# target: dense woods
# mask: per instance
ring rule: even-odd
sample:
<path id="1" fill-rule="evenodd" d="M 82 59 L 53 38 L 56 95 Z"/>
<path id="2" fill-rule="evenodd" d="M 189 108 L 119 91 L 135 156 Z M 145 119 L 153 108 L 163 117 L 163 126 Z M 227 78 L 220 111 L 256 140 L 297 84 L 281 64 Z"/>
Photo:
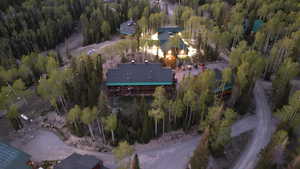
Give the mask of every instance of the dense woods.
<path id="1" fill-rule="evenodd" d="M 20 59 L 24 55 L 26 55 L 32 52 L 38 52 L 54 48 L 58 43 L 62 42 L 74 32 L 79 29 L 84 38 L 84 44 L 89 44 L 99 42 L 106 40 L 114 33 L 118 31 L 120 23 L 131 18 L 135 20 L 139 19 L 143 15 L 148 16 L 153 11 L 148 1 L 127 0 L 114 3 L 107 3 L 103 1 L 91 0 L 79 0 L 81 1 L 65 0 L 60 1 L 52 0 L 46 0 L 44 1 L 34 0 L 22 1 L 3 2 L 4 4 L 0 17 L 0 36 L 1 40 L 0 49 L 0 65 L 7 67 L 10 67 L 16 63 L 16 59 Z"/>

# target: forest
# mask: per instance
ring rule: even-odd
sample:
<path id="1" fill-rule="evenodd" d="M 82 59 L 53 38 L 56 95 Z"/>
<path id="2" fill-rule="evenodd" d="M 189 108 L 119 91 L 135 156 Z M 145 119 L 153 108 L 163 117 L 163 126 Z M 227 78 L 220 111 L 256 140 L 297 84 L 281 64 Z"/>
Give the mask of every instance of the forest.
<path id="1" fill-rule="evenodd" d="M 295 133 L 300 122 L 299 91 L 291 93 L 291 82 L 300 76 L 300 1 L 294 0 L 167 0 L 171 3 L 176 3 L 173 16 L 169 16 L 165 10 L 152 6 L 148 0 L 120 0 L 110 3 L 100 0 L 6 0 L 0 2 L 0 108 L 7 110 L 7 116 L 16 130 L 23 126 L 19 116 L 21 111 L 17 103 L 31 103 L 26 98 L 31 95 L 37 95 L 49 102 L 54 110 L 67 119 L 68 127 L 73 134 L 80 137 L 89 136 L 95 141 L 101 139 L 105 145 L 119 146 L 114 151 L 124 148 L 133 153 L 126 141 L 130 144 L 138 143 L 146 143 L 171 131 L 182 130 L 186 132 L 196 130 L 202 137 L 198 146 L 189 162 L 191 169 L 206 169 L 210 156 L 219 157 L 224 155 L 225 146 L 231 142 L 230 127 L 237 119 L 247 113 L 253 104 L 253 92 L 257 80 L 265 80 L 272 84 L 270 95 L 272 114 L 280 121 L 269 143 L 261 153 L 257 168 L 262 169 L 284 168 L 295 169 L 300 155 L 299 145 L 299 139 Z M 134 51 L 139 51 L 139 46 L 153 46 L 157 43 L 147 40 L 148 35 L 155 33 L 159 27 L 172 24 L 183 27 L 182 37 L 195 47 L 198 53 L 188 61 L 193 64 L 217 60 L 222 54 L 228 56 L 229 66 L 222 71 L 222 78 L 216 81 L 215 71 L 207 70 L 197 76 L 188 77 L 179 83 L 176 92 L 170 94 L 162 87 L 156 88 L 153 97 L 136 97 L 130 98 L 132 105 L 131 116 L 126 116 L 124 110 L 114 108 L 113 99 L 106 94 L 104 70 L 103 66 L 108 59 L 102 55 L 84 55 L 77 57 L 70 56 L 70 64 L 63 66 L 62 57 L 54 49 L 59 43 L 63 43 L 75 32 L 82 34 L 84 46 L 109 40 L 118 33 L 119 24 L 130 19 L 137 21 L 137 33 L 126 42 L 135 43 Z M 273 153 L 280 150 L 285 151 L 285 162 L 277 163 L 272 157 Z M 231 95 L 226 97 L 213 91 L 217 88 L 223 93 L 227 84 L 233 85 Z M 117 55 L 122 55 L 122 61 L 125 62 L 132 58 L 122 51 Z M 51 51 L 46 54 L 40 54 L 44 51 Z M 122 154 L 120 159 L 126 158 Z"/>

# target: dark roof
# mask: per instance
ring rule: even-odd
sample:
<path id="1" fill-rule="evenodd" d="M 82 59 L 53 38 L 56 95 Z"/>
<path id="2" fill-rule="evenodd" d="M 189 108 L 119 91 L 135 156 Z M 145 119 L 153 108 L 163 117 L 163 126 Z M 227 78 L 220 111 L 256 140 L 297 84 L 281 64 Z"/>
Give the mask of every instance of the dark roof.
<path id="1" fill-rule="evenodd" d="M 115 0 L 104 0 L 104 2 L 110 3 L 115 2 Z"/>
<path id="2" fill-rule="evenodd" d="M 6 115 L 6 111 L 4 110 L 0 110 L 0 119 Z"/>
<path id="3" fill-rule="evenodd" d="M 120 25 L 120 33 L 123 34 L 127 35 L 131 35 L 135 34 L 136 30 L 136 24 L 133 20 L 129 20 L 125 22 Z"/>
<path id="4" fill-rule="evenodd" d="M 30 159 L 30 155 L 26 154 L 26 153 L 15 148 L 6 144 L 0 142 L 0 168 L 3 169 L 30 169 L 30 168 L 27 164 L 27 163 Z"/>
<path id="5" fill-rule="evenodd" d="M 258 19 L 256 20 L 255 20 L 252 30 L 254 33 L 258 32 L 262 27 L 264 23 L 262 20 Z"/>
<path id="6" fill-rule="evenodd" d="M 106 85 L 109 86 L 116 86 L 137 85 L 169 85 L 173 84 L 173 75 L 172 70 L 168 68 L 164 68 L 158 63 L 129 63 L 125 64 L 119 64 L 117 68 L 115 69 L 109 69 L 107 73 L 107 81 Z"/>
<path id="7" fill-rule="evenodd" d="M 102 167 L 102 161 L 98 159 L 93 156 L 87 155 L 82 155 L 75 153 L 74 153 L 65 159 L 61 161 L 62 162 L 58 164 L 53 168 L 56 169 L 91 169 L 95 167 L 99 162 Z"/>
<path id="8" fill-rule="evenodd" d="M 216 80 L 220 81 L 221 79 L 222 81 L 222 72 L 218 69 L 213 69 L 215 73 L 215 76 Z"/>
<path id="9" fill-rule="evenodd" d="M 165 42 L 160 42 L 161 49 L 165 52 L 166 52 L 171 49 L 174 48 L 179 48 L 180 50 L 184 50 L 182 49 L 186 50 L 187 49 L 187 45 L 181 40 L 183 39 L 180 39 L 179 44 L 179 46 L 175 46 L 171 44 L 169 40 Z"/>
<path id="10" fill-rule="evenodd" d="M 175 46 L 172 46 L 169 42 L 171 41 L 169 41 L 172 35 L 176 35 L 175 34 L 182 31 L 182 28 L 181 28 L 177 26 L 173 26 L 171 27 L 162 27 L 158 29 L 158 37 L 161 48 L 161 49 L 165 52 L 172 48 L 175 48 Z M 182 40 L 181 38 L 179 44 L 179 49 L 186 49 L 187 47 Z"/>
<path id="11" fill-rule="evenodd" d="M 160 33 L 164 32 L 168 32 L 177 33 L 183 31 L 183 29 L 181 27 L 177 26 L 164 26 L 166 27 L 162 27 L 158 29 L 159 34 Z"/>

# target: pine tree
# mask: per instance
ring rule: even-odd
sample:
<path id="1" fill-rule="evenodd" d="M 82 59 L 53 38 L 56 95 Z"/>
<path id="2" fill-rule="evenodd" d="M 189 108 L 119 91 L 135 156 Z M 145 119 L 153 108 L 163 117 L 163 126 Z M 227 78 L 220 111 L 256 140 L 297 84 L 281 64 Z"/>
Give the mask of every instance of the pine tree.
<path id="1" fill-rule="evenodd" d="M 131 165 L 131 169 L 141 169 L 140 166 L 138 156 L 139 155 L 135 154 Z"/>
<path id="2" fill-rule="evenodd" d="M 300 64 L 296 62 L 294 62 L 289 58 L 284 61 L 284 62 L 280 67 L 278 71 L 275 75 L 275 78 L 272 82 L 272 92 L 273 96 L 272 96 L 274 104 L 274 109 L 280 108 L 286 103 L 284 98 L 288 96 L 289 93 L 290 81 L 291 80 L 297 76 L 300 72 Z"/>
<path id="3" fill-rule="evenodd" d="M 130 158 L 128 163 L 125 161 L 123 160 L 127 157 L 131 157 L 134 151 L 134 148 L 133 147 L 129 145 L 127 141 L 122 141 L 124 142 L 120 142 L 117 147 L 112 150 L 113 154 L 117 160 L 119 165 L 119 167 L 124 168 L 129 168 L 130 164 Z"/>
<path id="4" fill-rule="evenodd" d="M 15 105 L 11 105 L 13 106 L 10 106 L 6 114 L 7 117 L 10 121 L 12 125 L 15 130 L 21 129 L 23 126 L 23 125 L 19 116 L 20 114 L 17 106 Z"/>
<path id="5" fill-rule="evenodd" d="M 259 160 L 257 165 L 257 169 L 271 169 L 276 168 L 276 162 L 274 159 L 274 153 L 279 149 L 284 149 L 282 150 L 283 152 L 286 147 L 288 142 L 288 133 L 284 130 L 277 130 L 273 135 L 271 139 L 271 142 L 261 151 L 260 156 L 260 160 Z"/>

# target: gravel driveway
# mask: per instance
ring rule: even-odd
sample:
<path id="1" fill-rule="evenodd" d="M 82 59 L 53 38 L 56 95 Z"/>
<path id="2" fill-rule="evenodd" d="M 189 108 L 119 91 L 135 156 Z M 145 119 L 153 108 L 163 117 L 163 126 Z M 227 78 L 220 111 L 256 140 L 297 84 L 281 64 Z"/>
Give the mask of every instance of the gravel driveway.
<path id="1" fill-rule="evenodd" d="M 256 112 L 258 119 L 258 123 L 253 136 L 245 151 L 243 152 L 241 156 L 235 164 L 233 168 L 234 169 L 254 169 L 255 166 L 259 158 L 259 154 L 262 149 L 269 143 L 272 133 L 272 121 L 271 110 L 267 100 L 262 81 L 258 80 L 256 83 L 254 90 L 254 94 L 256 106 Z"/>
<path id="2" fill-rule="evenodd" d="M 32 156 L 32 160 L 35 161 L 40 162 L 46 160 L 60 160 L 64 159 L 70 155 L 75 152 L 82 154 L 86 154 L 93 155 L 100 159 L 104 162 L 104 165 L 110 168 L 115 168 L 113 156 L 109 153 L 103 153 L 86 151 L 82 150 L 66 145 L 58 136 L 51 132 L 46 130 L 41 129 L 36 131 L 30 136 L 30 139 L 26 138 L 27 142 L 25 143 L 21 138 L 14 141 L 10 144 L 26 152 Z"/>
<path id="3" fill-rule="evenodd" d="M 67 145 L 55 134 L 46 130 L 40 129 L 33 132 L 29 135 L 25 137 L 19 138 L 11 142 L 12 145 L 28 153 L 32 156 L 32 160 L 39 162 L 45 160 L 61 160 L 65 158 L 71 154 L 75 152 L 82 154 L 87 154 L 95 156 L 103 161 L 105 166 L 113 169 L 117 168 L 112 153 L 104 153 L 88 151 L 81 150 Z M 175 143 L 170 143 L 169 145 L 165 146 L 158 145 L 151 149 L 144 150 L 142 149 L 137 151 L 141 165 L 143 169 L 184 169 L 189 159 L 197 145 L 200 139 L 200 136 L 192 136 L 185 140 Z M 244 123 L 254 124 L 255 117 L 252 117 L 239 120 L 233 125 L 235 129 L 233 129 L 234 135 L 240 134 L 247 131 L 252 129 L 251 127 L 247 128 L 243 128 Z"/>
<path id="4" fill-rule="evenodd" d="M 197 136 L 185 142 L 173 144 L 162 148 L 153 149 L 149 151 L 141 152 L 137 152 L 139 155 L 139 159 L 141 163 L 141 168 L 146 169 L 184 169 L 186 166 L 194 150 L 198 144 L 200 138 L 201 137 Z"/>
<path id="5" fill-rule="evenodd" d="M 40 162 L 44 160 L 61 160 L 76 152 L 80 154 L 87 154 L 92 155 L 103 161 L 105 166 L 111 169 L 115 169 L 116 167 L 115 161 L 113 155 L 110 153 L 105 153 L 86 151 L 82 150 L 66 145 L 58 136 L 51 132 L 46 130 L 41 129 L 35 132 L 29 139 L 27 138 L 28 141 L 25 143 L 19 139 L 12 142 L 11 144 L 16 147 L 31 155 L 33 161 Z M 187 163 L 189 158 L 197 145 L 200 137 L 196 136 L 188 140 L 183 142 L 173 144 L 163 147 L 157 147 L 157 148 L 145 151 L 140 151 L 136 152 L 139 156 L 141 166 L 145 169 L 183 169 Z M 174 161 L 171 164 L 170 161 Z"/>

